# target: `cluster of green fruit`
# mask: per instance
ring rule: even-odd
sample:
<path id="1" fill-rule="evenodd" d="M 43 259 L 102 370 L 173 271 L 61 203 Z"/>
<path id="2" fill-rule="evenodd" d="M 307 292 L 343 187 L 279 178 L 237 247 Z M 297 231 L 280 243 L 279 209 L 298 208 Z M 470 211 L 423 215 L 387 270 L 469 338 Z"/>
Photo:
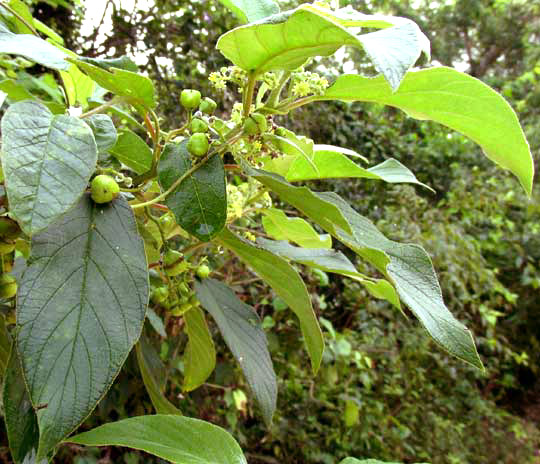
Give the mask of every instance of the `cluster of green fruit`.
<path id="1" fill-rule="evenodd" d="M 0 261 L 2 273 L 0 275 L 0 298 L 9 299 L 13 298 L 16 294 L 17 290 L 17 283 L 15 278 L 8 274 L 12 269 L 15 255 L 16 241 L 20 235 L 21 231 L 17 223 L 11 219 L 5 216 L 0 217 Z"/>
<path id="2" fill-rule="evenodd" d="M 215 101 L 207 97 L 201 99 L 201 94 L 198 90 L 188 89 L 184 89 L 181 93 L 180 101 L 182 105 L 189 113 L 191 135 L 188 141 L 187 148 L 190 154 L 196 157 L 203 157 L 208 153 L 210 142 L 208 137 L 209 125 L 207 120 L 205 120 L 205 116 L 211 116 L 214 112 L 217 106 Z M 194 118 L 192 112 L 198 108 Z"/>

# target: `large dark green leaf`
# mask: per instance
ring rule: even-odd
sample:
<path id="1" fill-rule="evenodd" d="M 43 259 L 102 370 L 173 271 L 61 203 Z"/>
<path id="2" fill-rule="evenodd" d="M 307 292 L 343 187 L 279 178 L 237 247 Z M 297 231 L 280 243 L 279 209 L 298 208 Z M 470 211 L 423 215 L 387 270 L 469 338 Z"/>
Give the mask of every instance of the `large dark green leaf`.
<path id="1" fill-rule="evenodd" d="M 478 355 L 471 333 L 465 326 L 455 319 L 444 304 L 439 284 L 429 256 L 421 246 L 414 244 L 403 244 L 389 240 L 366 218 L 357 213 L 339 196 L 330 192 L 317 194 L 340 208 L 353 229 L 353 233 L 349 234 L 337 227 L 330 231 L 339 240 L 375 266 L 393 282 L 401 299 L 417 317 L 435 341 L 455 356 L 483 370 L 482 363 Z"/>
<path id="2" fill-rule="evenodd" d="M 481 146 L 487 156 L 502 167 L 508 169 L 517 176 L 527 193 L 531 194 L 534 171 L 533 162 L 528 144 L 515 113 L 503 97 L 479 80 L 466 74 L 448 67 L 439 67 L 407 73 L 398 91 L 394 93 L 388 84 L 381 77 L 370 79 L 355 75 L 344 75 L 338 78 L 321 99 L 328 100 L 359 101 L 375 102 L 396 107 L 404 111 L 411 117 L 424 120 L 432 120 L 458 131 L 470 138 Z"/>
<path id="3" fill-rule="evenodd" d="M 305 285 L 297 271 L 285 260 L 251 242 L 239 238 L 226 228 L 216 237 L 221 244 L 235 253 L 241 260 L 255 271 L 265 282 L 271 286 L 275 293 L 281 297 L 295 313 L 299 319 L 301 328 L 311 361 L 313 371 L 317 373 L 324 349 L 324 341 L 320 327 L 312 306 L 310 297 Z"/>
<path id="4" fill-rule="evenodd" d="M 105 153 L 116 144 L 118 137 L 116 129 L 112 120 L 108 115 L 102 114 L 95 114 L 85 119 L 85 121 L 90 127 L 92 129 L 99 153 Z"/>
<path id="5" fill-rule="evenodd" d="M 220 37 L 216 46 L 225 57 L 244 70 L 259 73 L 279 69 L 292 71 L 305 64 L 308 59 L 317 56 L 330 56 L 343 46 L 348 45 L 364 49 L 378 71 L 382 73 L 393 89 L 397 89 L 404 74 L 416 61 L 422 51 L 429 52 L 429 41 L 414 22 L 396 17 L 396 25 L 380 31 L 362 35 L 356 35 L 356 31 L 341 25 L 330 10 L 309 5 L 301 5 L 297 9 L 270 17 L 263 21 L 236 28 Z M 380 17 L 371 17 L 363 15 L 363 20 L 354 24 L 369 27 L 381 27 Z"/>
<path id="6" fill-rule="evenodd" d="M 41 65 L 58 70 L 68 70 L 70 65 L 66 60 L 68 55 L 53 45 L 33 35 L 27 34 L 15 34 L 9 31 L 4 25 L 0 24 L 0 53 L 12 54 L 22 56 Z"/>
<path id="7" fill-rule="evenodd" d="M 22 373 L 19 357 L 16 349 L 12 349 L 6 372 L 3 390 L 4 418 L 6 426 L 10 449 L 13 460 L 16 464 L 22 464 L 25 459 L 34 455 L 37 451 L 39 439 L 39 433 L 36 415 L 32 406 Z"/>
<path id="8" fill-rule="evenodd" d="M 248 464 L 240 447 L 229 433 L 222 429 L 207 422 L 185 417 L 170 415 L 155 415 L 135 417 L 103 425 L 90 431 L 82 433 L 70 438 L 66 442 L 90 446 L 124 446 L 145 451 L 149 453 L 176 464 Z"/>
<path id="9" fill-rule="evenodd" d="M 278 5 L 272 0 L 219 0 L 222 4 L 231 10 L 242 22 L 247 23 L 257 21 L 278 13 L 280 10 Z"/>
<path id="10" fill-rule="evenodd" d="M 36 102 L 26 101 L 11 105 L 2 119 L 3 150 L 2 165 L 6 181 L 6 187 L 11 211 L 27 234 L 31 235 L 44 229 L 74 206 L 87 186 L 90 176 L 94 172 L 97 160 L 97 147 L 91 129 L 80 119 L 64 115 L 54 115 L 44 106 Z"/>
<path id="11" fill-rule="evenodd" d="M 87 417 L 110 386 L 141 333 L 148 299 L 148 275 L 143 243 L 137 233 L 134 216 L 128 202 L 122 196 L 106 205 L 95 205 L 88 195 L 84 195 L 76 207 L 45 231 L 33 237 L 30 264 L 24 274 L 19 288 L 17 317 L 19 328 L 17 343 L 29 392 L 34 405 L 44 405 L 37 413 L 40 432 L 39 459 L 45 456 Z"/>
<path id="12" fill-rule="evenodd" d="M 261 408 L 266 423 L 270 424 L 276 406 L 277 396 L 277 385 L 276 378 L 269 352 L 265 333 L 261 326 L 261 321 L 253 308 L 239 300 L 231 289 L 224 284 L 212 279 L 206 279 L 195 283 L 195 290 L 202 305 L 212 316 L 216 322 L 225 340 L 241 367 L 251 389 Z"/>
<path id="13" fill-rule="evenodd" d="M 143 335 L 136 346 L 136 354 L 137 360 L 143 381 L 151 401 L 155 409 L 158 414 L 176 414 L 181 415 L 181 412 L 164 396 L 163 391 L 165 387 L 164 382 L 166 374 L 165 368 L 158 354 Z"/>
<path id="14" fill-rule="evenodd" d="M 183 181 L 175 191 L 167 197 L 166 204 L 174 213 L 178 224 L 188 232 L 202 241 L 207 241 L 211 239 L 222 230 L 225 224 L 227 213 L 227 206 L 225 172 L 223 162 L 219 156 L 215 155 L 211 159 Z M 166 144 L 158 166 L 159 183 L 165 191 L 192 167 L 192 158 L 186 148 L 187 140 L 178 144 L 174 143 Z"/>
<path id="15" fill-rule="evenodd" d="M 204 314 L 201 309 L 197 307 L 193 307 L 183 315 L 188 337 L 188 344 L 186 348 L 184 360 L 185 367 L 184 372 L 184 381 L 183 390 L 188 391 L 196 389 L 205 382 L 214 370 L 216 361 L 216 354 L 212 338 L 208 328 Z"/>
<path id="16" fill-rule="evenodd" d="M 150 148 L 141 137 L 129 130 L 123 130 L 120 134 L 116 143 L 110 150 L 110 153 L 120 161 L 138 174 L 142 174 L 146 172 L 151 168 L 153 156 L 152 150 Z"/>

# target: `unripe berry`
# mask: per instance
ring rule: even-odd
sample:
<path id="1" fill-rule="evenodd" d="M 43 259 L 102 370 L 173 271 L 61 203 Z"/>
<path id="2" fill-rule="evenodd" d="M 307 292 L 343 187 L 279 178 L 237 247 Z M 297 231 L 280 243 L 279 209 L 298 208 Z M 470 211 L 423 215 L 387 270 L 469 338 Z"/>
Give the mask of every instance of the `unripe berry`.
<path id="1" fill-rule="evenodd" d="M 15 248 L 15 242 L 7 241 L 2 241 L 4 240 L 0 241 L 0 255 L 5 255 L 11 253 Z"/>
<path id="2" fill-rule="evenodd" d="M 203 264 L 197 268 L 196 273 L 199 278 L 203 279 L 208 277 L 211 271 L 210 269 L 207 265 Z"/>
<path id="3" fill-rule="evenodd" d="M 98 175 L 92 180 L 91 185 L 91 197 L 93 201 L 100 204 L 104 203 L 108 203 L 118 196 L 120 190 L 119 186 L 115 180 L 111 177 L 107 175 Z"/>
<path id="4" fill-rule="evenodd" d="M 184 89 L 181 93 L 180 101 L 183 107 L 189 110 L 191 110 L 199 106 L 201 99 L 201 94 L 198 90 L 188 89 Z"/>
<path id="5" fill-rule="evenodd" d="M 199 110 L 204 113 L 208 115 L 212 115 L 217 107 L 217 105 L 215 101 L 207 97 L 205 97 L 201 102 L 199 106 Z"/>
<path id="6" fill-rule="evenodd" d="M 192 134 L 199 133 L 206 133 L 208 130 L 208 124 L 203 120 L 198 118 L 194 118 L 191 122 L 190 126 Z"/>
<path id="7" fill-rule="evenodd" d="M 192 135 L 189 139 L 187 144 L 187 148 L 188 152 L 195 156 L 201 157 L 207 154 L 209 147 L 209 142 L 206 134 L 201 133 L 197 133 Z"/>
<path id="8" fill-rule="evenodd" d="M 164 302 L 168 299 L 169 295 L 169 291 L 168 288 L 163 286 L 164 287 L 159 287 L 154 289 L 152 293 L 151 298 L 152 302 L 156 304 L 160 304 Z"/>
<path id="9" fill-rule="evenodd" d="M 8 274 L 2 274 L 0 277 L 0 297 L 3 298 L 8 299 L 12 298 L 16 295 L 17 291 L 17 284 L 16 279 L 12 276 Z"/>
<path id="10" fill-rule="evenodd" d="M 259 113 L 252 113 L 244 122 L 243 130 L 245 134 L 250 135 L 255 135 L 266 132 L 268 127 L 267 121 L 265 116 Z"/>

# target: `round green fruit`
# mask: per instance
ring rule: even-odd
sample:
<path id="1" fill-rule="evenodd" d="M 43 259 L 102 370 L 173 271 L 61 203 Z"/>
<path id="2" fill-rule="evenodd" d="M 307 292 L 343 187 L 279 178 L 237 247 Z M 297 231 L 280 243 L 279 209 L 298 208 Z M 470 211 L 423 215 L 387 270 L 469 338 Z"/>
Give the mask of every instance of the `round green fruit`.
<path id="1" fill-rule="evenodd" d="M 243 129 L 245 134 L 250 135 L 255 135 L 263 133 L 267 131 L 268 127 L 267 121 L 265 116 L 259 113 L 252 113 L 244 122 Z"/>
<path id="2" fill-rule="evenodd" d="M 5 255 L 10 253 L 13 252 L 16 246 L 15 242 L 7 241 L 2 241 L 4 240 L 0 241 L 0 255 Z"/>
<path id="3" fill-rule="evenodd" d="M 177 224 L 172 212 L 171 214 L 170 212 L 163 215 L 158 219 L 158 223 L 160 228 L 162 232 L 166 235 L 172 231 Z"/>
<path id="4" fill-rule="evenodd" d="M 211 271 L 210 269 L 207 265 L 203 264 L 197 268 L 196 273 L 199 278 L 203 279 L 208 277 Z"/>
<path id="5" fill-rule="evenodd" d="M 107 203 L 111 201 L 118 196 L 120 190 L 119 186 L 115 180 L 111 177 L 107 175 L 98 175 L 92 180 L 91 185 L 91 197 L 93 201 L 99 204 Z"/>
<path id="6" fill-rule="evenodd" d="M 187 145 L 187 149 L 193 156 L 201 157 L 207 154 L 209 147 L 209 143 L 208 139 L 206 135 L 202 133 L 196 133 L 191 136 L 188 141 Z"/>
<path id="7" fill-rule="evenodd" d="M 207 97 L 205 97 L 201 102 L 199 106 L 199 110 L 203 113 L 208 115 L 212 115 L 217 107 L 217 103 L 213 100 Z"/>
<path id="8" fill-rule="evenodd" d="M 13 276 L 6 274 L 2 274 L 0 277 L 0 297 L 3 298 L 8 299 L 12 298 L 16 295 L 17 291 L 17 284 L 16 280 Z"/>
<path id="9" fill-rule="evenodd" d="M 199 106 L 201 99 L 201 94 L 199 91 L 191 89 L 184 89 L 181 93 L 180 101 L 183 107 L 189 110 L 191 110 Z"/>
<path id="10" fill-rule="evenodd" d="M 160 304 L 164 302 L 168 299 L 169 295 L 169 291 L 168 288 L 163 286 L 164 287 L 158 287 L 153 290 L 151 297 L 152 302 L 156 304 Z"/>
<path id="11" fill-rule="evenodd" d="M 208 124 L 203 120 L 198 118 L 194 118 L 191 122 L 190 126 L 192 134 L 199 133 L 206 133 L 208 130 Z"/>

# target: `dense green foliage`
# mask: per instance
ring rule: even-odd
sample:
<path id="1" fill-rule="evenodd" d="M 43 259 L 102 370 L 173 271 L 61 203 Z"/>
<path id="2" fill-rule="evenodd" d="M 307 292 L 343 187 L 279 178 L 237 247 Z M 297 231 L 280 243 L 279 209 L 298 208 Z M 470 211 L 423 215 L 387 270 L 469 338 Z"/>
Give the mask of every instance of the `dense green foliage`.
<path id="1" fill-rule="evenodd" d="M 273 121 L 306 131 L 316 143 L 343 145 L 370 159 L 372 169 L 353 163 L 334 147 L 314 145 L 313 156 L 299 139 L 284 130 L 265 135 L 264 141 L 293 159 L 292 167 L 265 164 L 291 181 L 340 177 L 353 177 L 428 184 L 437 190 L 435 196 L 420 187 L 383 185 L 366 180 L 313 182 L 313 189 L 337 191 L 393 241 L 422 243 L 432 256 L 449 310 L 475 332 L 479 354 L 486 368 L 486 375 L 449 357 L 425 337 L 425 330 L 401 316 L 388 302 L 372 299 L 376 294 L 399 306 L 395 292 L 383 278 L 386 266 L 378 254 L 382 251 L 395 260 L 388 272 L 394 284 L 407 281 L 401 264 L 420 249 L 398 245 L 371 231 L 367 242 L 359 242 L 345 230 L 349 225 L 365 232 L 372 229 L 333 196 L 316 195 L 244 166 L 244 171 L 275 192 L 274 209 L 284 200 L 312 219 L 321 229 L 295 222 L 302 232 L 288 230 L 291 220 L 267 209 L 262 220 L 244 214 L 252 187 L 234 177 L 226 188 L 229 206 L 225 202 L 224 169 L 233 159 L 214 157 L 163 201 L 183 229 L 203 241 L 215 237 L 216 245 L 230 249 L 273 288 L 272 293 L 227 254 L 196 253 L 189 272 L 206 278 L 208 269 L 226 270 L 227 281 L 260 315 L 274 365 L 259 361 L 269 355 L 256 314 L 225 286 L 210 278 L 195 288 L 199 301 L 217 323 L 208 325 L 191 292 L 187 301 L 171 308 L 159 275 L 150 275 L 154 290 L 146 335 L 86 427 L 144 413 L 176 414 L 179 410 L 227 426 L 243 447 L 250 462 L 334 462 L 351 455 L 409 462 L 531 462 L 540 439 L 535 428 L 502 411 L 496 401 L 517 413 L 515 401 L 534 389 L 539 346 L 534 316 L 539 278 L 537 246 L 538 226 L 537 191 L 533 190 L 531 203 L 513 179 L 493 169 L 470 142 L 433 124 L 413 121 L 392 110 L 352 103 L 318 103 Z M 485 79 L 515 101 L 534 152 L 538 149 L 534 104 L 540 73 L 531 65 L 538 56 L 534 31 L 524 26 L 518 43 L 515 34 L 495 34 L 509 24 L 485 19 L 495 10 L 499 17 L 536 17 L 535 7 L 460 1 L 452 7 L 406 9 L 401 2 L 364 5 L 363 11 L 398 13 L 417 21 L 425 33 L 432 29 L 433 56 L 445 64 L 456 64 L 466 51 L 472 75 Z M 157 2 L 151 11 L 126 12 L 114 7 L 114 26 L 129 25 L 131 33 L 124 37 L 120 26 L 105 42 L 105 52 L 113 43 L 118 53 L 136 51 L 136 35 L 147 37 L 148 71 L 155 80 L 166 131 L 177 127 L 166 122 L 183 114 L 178 101 L 187 81 L 221 103 L 218 114 L 224 116 L 235 98 L 234 85 L 219 95 L 219 75 L 208 88 L 203 76 L 227 63 L 207 46 L 235 23 L 221 6 L 195 2 L 181 15 L 170 15 L 168 22 L 155 19 L 179 8 L 171 2 Z M 146 143 L 155 135 L 156 121 L 145 120 L 150 133 L 118 108 L 113 108 L 119 133 L 105 121 L 91 121 L 99 160 L 104 171 L 120 167 L 107 151 L 133 172 L 131 181 L 141 182 L 151 165 L 152 151 Z M 50 128 L 66 117 L 65 124 L 77 125 L 78 118 L 59 116 L 63 99 L 50 78 L 22 72 L 16 63 L 17 80 L 0 82 L 12 103 L 38 94 L 48 104 L 28 113 Z M 485 148 L 488 156 L 516 172 L 526 190 L 531 189 L 531 169 L 503 154 L 520 155 L 519 131 L 498 147 L 470 125 L 459 126 L 436 115 L 437 104 L 419 101 L 412 112 L 462 130 Z M 153 105 L 153 93 L 142 79 L 135 96 L 127 90 L 133 81 L 125 68 L 106 72 L 107 63 L 87 60 L 76 65 L 100 85 L 128 99 L 137 110 Z M 190 153 L 204 158 L 208 149 L 190 149 L 188 139 L 176 145 L 165 145 L 157 171 L 162 192 L 193 169 Z M 149 263 L 155 263 L 164 242 L 175 234 L 170 214 L 137 221 Z M 237 217 L 236 232 L 290 240 L 304 247 L 305 233 L 320 252 L 307 255 L 298 248 L 259 241 L 260 249 L 225 230 L 216 236 L 227 217 Z M 311 99 L 378 101 L 400 107 L 388 89 L 370 96 L 347 85 L 340 95 L 339 83 Z M 70 243 L 69 233 L 49 228 L 32 247 L 32 259 L 38 259 L 23 276 L 21 293 L 40 265 L 39 243 L 50 253 L 49 241 Z M 101 439 L 97 430 L 74 440 L 89 444 L 118 444 L 143 449 L 172 460 L 182 458 L 156 452 L 125 439 Z M 182 256 L 163 255 L 163 271 L 170 279 L 187 272 Z M 375 267 L 370 266 L 339 246 L 345 254 L 330 253 L 323 230 L 337 237 Z M 252 417 L 258 415 L 245 393 L 253 392 L 268 423 L 276 406 L 275 387 L 279 389 L 277 412 L 268 430 Z M 301 269 L 310 294 L 283 288 L 283 280 L 294 287 L 299 269 L 282 258 L 310 267 Z M 77 67 L 69 68 L 76 90 L 71 101 L 82 103 L 95 90 L 88 86 L 84 97 Z M 309 294 L 315 302 L 327 345 L 324 355 L 310 311 Z M 427 304 L 415 305 L 402 286 L 401 297 L 429 329 Z M 472 364 L 481 362 L 464 337 L 461 352 L 449 343 L 446 347 Z M 212 339 L 220 331 L 246 377 L 231 369 L 231 357 L 218 340 L 215 354 Z M 14 212 L 25 233 L 42 230 L 22 212 Z M 287 305 L 299 316 L 309 355 L 305 353 Z M 169 65 L 157 66 L 158 57 L 171 57 L 171 44 L 183 49 Z M 100 248 L 85 251 L 86 262 L 105 262 Z M 370 72 L 362 56 L 352 47 L 350 53 L 356 67 Z M 76 40 L 85 48 L 79 55 L 92 55 L 99 50 L 91 42 Z M 178 400 L 181 391 L 188 392 L 203 384 L 216 365 L 211 383 Z M 319 208 L 333 208 L 333 222 L 316 214 Z M 339 63 L 323 60 L 330 81 Z M 106 216 L 103 225 L 112 236 L 129 236 L 133 231 L 110 231 Z M 330 276 L 326 273 L 352 274 L 359 283 Z M 277 65 L 294 68 L 296 64 L 278 54 Z M 431 335 L 445 347 L 445 333 L 430 329 Z M 208 11 L 212 11 L 212 28 L 202 27 Z M 93 93 L 91 108 L 104 101 L 103 96 Z M 400 76 L 384 74 L 396 89 Z M 70 460 L 70 448 L 62 447 L 60 457 Z M 251 209 L 269 208 L 266 198 Z M 126 453 L 124 460 L 137 462 L 137 454 Z M 247 20 L 259 19 L 260 12 L 248 12 Z M 311 362 L 314 370 L 321 366 L 316 378 L 306 367 Z M 54 144 L 51 151 L 39 150 L 55 161 Z M 189 207 L 202 194 L 200 209 Z M 487 42 L 491 47 L 485 57 L 479 53 Z M 5 175 L 9 176 L 10 162 L 3 161 Z M 150 399 L 142 391 L 138 368 Z M 496 58 L 510 56 L 517 61 L 502 62 Z M 19 319 L 33 309 L 20 308 Z M 67 214 L 61 221 L 68 225 L 74 222 Z M 258 339 L 256 350 L 245 340 Z M 270 219 L 283 236 L 271 231 Z M 85 185 L 90 175 L 80 168 Z M 442 22 L 450 12 L 454 22 Z M 487 88 L 474 88 L 471 97 Z M 127 246 L 137 248 L 135 236 Z M 95 463 L 91 450 L 85 459 Z M 65 202 L 75 202 L 66 191 Z M 181 429 L 181 419 L 170 420 Z M 123 289 L 130 298 L 138 293 Z M 41 413 L 40 428 L 47 416 Z"/>

